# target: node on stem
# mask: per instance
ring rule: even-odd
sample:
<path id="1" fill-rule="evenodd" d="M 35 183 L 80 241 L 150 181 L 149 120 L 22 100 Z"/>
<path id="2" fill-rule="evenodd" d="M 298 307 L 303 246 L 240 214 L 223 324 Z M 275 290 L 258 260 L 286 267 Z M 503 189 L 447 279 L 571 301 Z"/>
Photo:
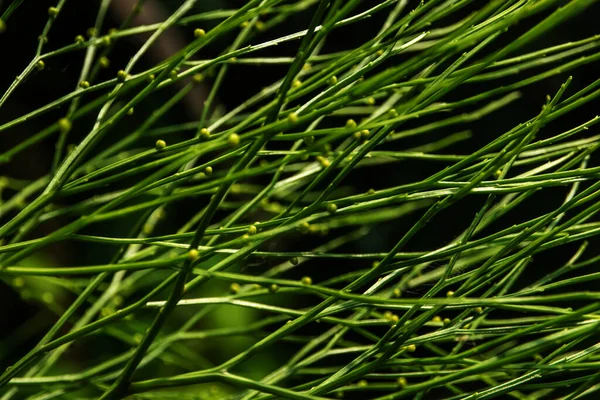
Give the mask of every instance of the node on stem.
<path id="1" fill-rule="evenodd" d="M 197 84 L 203 81 L 204 77 L 201 73 L 198 73 L 193 75 L 192 80 L 195 84 Z"/>
<path id="2" fill-rule="evenodd" d="M 105 56 L 101 56 L 99 60 L 99 66 L 104 69 L 108 68 L 110 66 L 110 62 L 108 58 Z"/>
<path id="3" fill-rule="evenodd" d="M 235 282 L 230 285 L 230 289 L 231 293 L 236 294 L 240 292 L 241 288 L 241 287 L 237 282 L 236 284 Z"/>
<path id="4" fill-rule="evenodd" d="M 267 28 L 266 27 L 265 23 L 259 20 L 255 22 L 255 28 L 259 31 L 263 31 Z"/>
<path id="5" fill-rule="evenodd" d="M 308 276 L 303 276 L 301 280 L 302 284 L 307 285 L 311 285 L 312 283 L 312 278 Z"/>
<path id="6" fill-rule="evenodd" d="M 199 132 L 199 137 L 204 140 L 208 140 L 210 137 L 210 132 L 205 128 L 201 128 Z"/>
<path id="7" fill-rule="evenodd" d="M 199 254 L 198 250 L 194 249 L 192 249 L 188 251 L 187 256 L 188 260 L 193 261 L 197 260 L 199 256 Z"/>
<path id="8" fill-rule="evenodd" d="M 155 145 L 155 149 L 158 150 L 163 150 L 167 145 L 165 141 L 161 139 L 160 139 L 156 141 Z"/>
<path id="9" fill-rule="evenodd" d="M 230 146 L 235 147 L 239 145 L 240 143 L 240 139 L 239 135 L 235 133 L 231 133 L 228 137 L 227 141 Z"/>
<path id="10" fill-rule="evenodd" d="M 71 122 L 69 119 L 65 118 L 61 118 L 60 120 L 59 118 L 58 125 L 59 129 L 62 133 L 66 133 L 70 131 L 72 126 Z"/>
<path id="11" fill-rule="evenodd" d="M 296 123 L 297 122 L 299 117 L 298 116 L 296 113 L 293 112 L 289 114 L 287 118 L 288 118 L 288 121 L 292 123 Z"/>
<path id="12" fill-rule="evenodd" d="M 97 36 L 98 32 L 96 28 L 95 27 L 91 27 L 87 29 L 86 33 L 89 38 L 92 38 Z"/>
<path id="13" fill-rule="evenodd" d="M 126 80 L 128 76 L 128 74 L 123 70 L 119 70 L 117 74 L 117 79 L 122 82 Z"/>

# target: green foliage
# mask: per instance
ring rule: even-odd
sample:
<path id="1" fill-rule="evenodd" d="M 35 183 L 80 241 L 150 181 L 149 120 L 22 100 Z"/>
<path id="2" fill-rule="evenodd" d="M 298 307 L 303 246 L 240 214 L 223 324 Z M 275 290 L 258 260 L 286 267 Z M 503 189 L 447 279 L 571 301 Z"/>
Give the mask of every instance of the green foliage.
<path id="1" fill-rule="evenodd" d="M 0 33 L 9 35 L 15 12 L 38 8 L 48 15 L 32 60 L 0 97 L 0 111 L 28 81 L 39 81 L 66 56 L 79 61 L 71 91 L 0 124 L 0 134 L 8 135 L 59 111 L 53 122 L 1 149 L 0 162 L 7 167 L 50 139 L 53 156 L 45 174 L 31 180 L 5 176 L 0 183 L 0 279 L 25 301 L 53 314 L 51 322 L 32 316 L 22 327 L 4 318 L 0 354 L 7 362 L 0 378 L 1 398 L 173 398 L 216 399 L 426 398 L 479 399 L 507 396 L 516 399 L 579 398 L 600 390 L 599 360 L 600 292 L 592 290 L 600 274 L 584 270 L 600 261 L 592 244 L 600 230 L 596 215 L 600 208 L 600 167 L 592 166 L 600 137 L 591 133 L 600 118 L 582 112 L 600 96 L 600 80 L 586 82 L 577 76 L 583 66 L 598 66 L 600 39 L 596 36 L 545 46 L 538 45 L 598 2 L 591 0 L 379 0 L 248 0 L 238 9 L 207 9 L 203 2 L 184 0 L 163 22 L 137 26 L 133 21 L 151 1 L 140 0 L 118 30 L 105 29 L 110 1 L 93 2 L 98 9 L 94 27 L 49 51 L 53 31 L 70 6 L 63 0 L 51 7 L 15 0 L 0 8 Z M 249 99 L 240 94 L 231 110 L 219 106 L 219 96 L 235 73 L 250 81 L 255 67 L 276 69 L 269 84 Z M 186 32 L 189 43 L 169 57 L 145 68 L 143 59 L 162 36 L 175 28 Z M 52 260 L 53 247 L 71 243 L 91 251 L 93 261 L 70 266 Z M 197 87 L 205 90 L 205 100 L 196 120 L 183 123 L 174 116 L 185 97 Z M 529 109 L 522 104 L 522 92 L 543 81 L 554 92 Z M 351 32 L 363 34 L 359 45 L 329 50 L 330 37 Z M 124 66 L 110 58 L 130 38 L 142 38 Z M 295 20 L 306 23 L 302 31 L 284 31 Z M 503 110 L 520 108 L 514 117 Z"/>

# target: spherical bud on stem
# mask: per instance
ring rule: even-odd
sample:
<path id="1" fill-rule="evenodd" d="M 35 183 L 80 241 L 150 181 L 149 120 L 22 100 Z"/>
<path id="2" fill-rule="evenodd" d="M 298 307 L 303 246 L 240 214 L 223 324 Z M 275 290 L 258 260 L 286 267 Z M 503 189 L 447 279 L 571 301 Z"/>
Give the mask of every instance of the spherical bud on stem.
<path id="1" fill-rule="evenodd" d="M 369 137 L 370 133 L 370 131 L 366 129 L 365 130 L 361 130 L 360 132 L 361 138 L 365 139 Z"/>
<path id="2" fill-rule="evenodd" d="M 106 69 L 110 66 L 110 62 L 108 58 L 105 56 L 101 56 L 99 60 L 99 66 L 104 69 Z"/>
<path id="3" fill-rule="evenodd" d="M 259 31 L 263 31 L 267 28 L 266 27 L 265 23 L 259 20 L 255 22 L 255 28 Z"/>
<path id="4" fill-rule="evenodd" d="M 100 42 L 100 46 L 106 47 L 110 46 L 111 42 L 111 40 L 110 36 L 103 36 Z"/>
<path id="5" fill-rule="evenodd" d="M 313 66 L 309 63 L 305 63 L 302 68 L 305 71 L 309 71 L 312 67 Z"/>
<path id="6" fill-rule="evenodd" d="M 197 84 L 203 81 L 204 77 L 201 73 L 198 73 L 193 75 L 192 80 L 195 84 Z"/>
<path id="7" fill-rule="evenodd" d="M 90 87 L 90 83 L 87 81 L 82 81 L 79 83 L 79 87 L 83 89 L 86 89 Z"/>
<path id="8" fill-rule="evenodd" d="M 369 195 L 371 195 L 375 194 L 375 190 L 371 188 L 367 191 L 368 196 Z"/>
<path id="9" fill-rule="evenodd" d="M 360 387 L 366 387 L 368 386 L 368 382 L 366 380 L 362 379 L 357 382 L 357 385 Z"/>
<path id="10" fill-rule="evenodd" d="M 235 282 L 230 285 L 230 291 L 234 294 L 240 293 L 241 287 L 237 282 L 236 284 Z"/>
<path id="11" fill-rule="evenodd" d="M 85 41 L 85 37 L 82 35 L 77 35 L 75 38 L 75 43 L 79 44 L 83 44 Z"/>
<path id="12" fill-rule="evenodd" d="M 1 18 L 0 20 L 0 33 L 3 33 L 6 29 L 6 24 Z"/>
<path id="13" fill-rule="evenodd" d="M 269 292 L 273 293 L 277 292 L 279 288 L 277 284 L 271 284 L 269 288 Z"/>
<path id="14" fill-rule="evenodd" d="M 245 29 L 243 28 L 247 28 L 249 26 L 249 22 L 247 21 L 245 21 L 240 24 L 240 28 Z"/>
<path id="15" fill-rule="evenodd" d="M 251 225 L 247 230 L 247 232 L 249 235 L 253 235 L 257 233 L 257 227 L 255 225 Z"/>
<path id="16" fill-rule="evenodd" d="M 319 162 L 323 168 L 327 168 L 330 164 L 330 161 L 326 158 L 322 156 L 317 156 L 316 158 Z"/>
<path id="17" fill-rule="evenodd" d="M 398 298 L 400 298 L 402 294 L 400 289 L 399 288 L 395 288 L 393 291 L 393 297 Z"/>
<path id="18" fill-rule="evenodd" d="M 201 139 L 206 140 L 208 140 L 210 137 L 210 132 L 205 128 L 201 128 L 198 134 L 198 135 Z"/>
<path id="19" fill-rule="evenodd" d="M 63 133 L 66 133 L 70 131 L 72 126 L 71 122 L 69 119 L 65 118 L 61 118 L 58 122 L 58 126 L 59 130 Z"/>
<path id="20" fill-rule="evenodd" d="M 297 123 L 299 117 L 298 116 L 296 113 L 293 112 L 289 114 L 288 117 L 287 116 L 289 122 L 295 124 L 293 123 Z"/>
<path id="21" fill-rule="evenodd" d="M 49 7 L 48 11 L 48 15 L 51 17 L 56 17 L 58 15 L 59 11 L 59 9 L 55 7 Z"/>
<path id="22" fill-rule="evenodd" d="M 383 49 L 381 49 L 377 51 L 376 54 L 378 56 L 384 55 L 382 54 L 384 53 Z"/>
<path id="23" fill-rule="evenodd" d="M 312 280 L 311 277 L 307 276 L 303 276 L 301 280 L 302 284 L 306 285 L 310 285 L 312 284 Z"/>
<path id="24" fill-rule="evenodd" d="M 409 352 L 415 352 L 416 350 L 416 346 L 415 344 L 411 344 L 405 347 L 405 349 Z"/>
<path id="25" fill-rule="evenodd" d="M 369 105 L 374 105 L 376 103 L 375 98 L 371 97 L 370 97 L 366 99 L 366 103 Z"/>
<path id="26" fill-rule="evenodd" d="M 206 32 L 203 29 L 197 28 L 194 30 L 194 34 L 195 38 L 200 38 L 204 36 L 205 36 Z"/>
<path id="27" fill-rule="evenodd" d="M 126 113 L 128 115 L 133 115 L 135 111 L 134 108 L 135 107 L 132 107 L 128 109 Z"/>
<path id="28" fill-rule="evenodd" d="M 229 145 L 235 147 L 239 145 L 240 143 L 240 139 L 239 135 L 235 133 L 231 133 L 228 137 L 228 139 L 227 140 Z"/>
<path id="29" fill-rule="evenodd" d="M 213 168 L 211 166 L 207 166 L 204 170 L 204 173 L 208 176 L 212 175 L 213 171 Z"/>
<path id="30" fill-rule="evenodd" d="M 163 150 L 167 145 L 165 141 L 160 139 L 156 141 L 155 145 L 155 149 L 161 151 L 159 150 Z"/>
<path id="31" fill-rule="evenodd" d="M 351 129 L 356 127 L 357 125 L 357 123 L 352 119 L 348 119 L 346 122 L 346 128 L 351 128 Z"/>
<path id="32" fill-rule="evenodd" d="M 334 214 L 337 210 L 337 205 L 335 203 L 331 203 L 327 205 L 327 212 L 331 214 Z"/>
<path id="33" fill-rule="evenodd" d="M 299 261 L 297 257 L 293 257 L 289 260 L 291 264 L 295 266 L 298 265 Z"/>
<path id="34" fill-rule="evenodd" d="M 21 288 L 25 286 L 25 280 L 21 277 L 17 277 L 13 279 L 13 285 L 18 288 Z"/>
<path id="35" fill-rule="evenodd" d="M 338 80 L 336 76 L 335 75 L 331 77 L 330 77 L 328 81 L 328 84 L 331 86 L 333 86 L 337 84 Z"/>
<path id="36" fill-rule="evenodd" d="M 178 77 L 178 72 L 176 70 L 172 70 L 169 72 L 169 76 L 171 80 L 176 80 Z"/>
<path id="37" fill-rule="evenodd" d="M 435 316 L 432 318 L 432 322 L 437 323 L 441 323 L 442 321 L 441 317 L 439 316 Z"/>
<path id="38" fill-rule="evenodd" d="M 300 232 L 304 234 L 308 233 L 310 229 L 310 225 L 308 222 L 304 221 L 299 225 L 299 228 Z"/>
<path id="39" fill-rule="evenodd" d="M 39 60 L 36 64 L 36 68 L 38 71 L 42 71 L 45 67 L 45 64 L 43 60 Z"/>
<path id="40" fill-rule="evenodd" d="M 392 118 L 394 118 L 398 117 L 398 114 L 396 110 L 395 109 L 391 109 L 388 111 L 388 115 Z"/>
<path id="41" fill-rule="evenodd" d="M 54 294 L 51 292 L 46 292 L 42 294 L 42 301 L 45 303 L 50 304 L 54 302 Z"/>
<path id="42" fill-rule="evenodd" d="M 482 314 L 483 312 L 483 311 L 482 307 L 475 307 L 474 309 L 478 314 Z"/>
<path id="43" fill-rule="evenodd" d="M 401 377 L 397 379 L 397 384 L 401 387 L 403 388 L 407 386 L 407 379 L 403 377 Z"/>
<path id="44" fill-rule="evenodd" d="M 199 256 L 199 254 L 198 250 L 194 249 L 190 249 L 187 254 L 187 256 L 188 260 L 193 261 L 197 260 Z"/>
<path id="45" fill-rule="evenodd" d="M 293 81 L 292 86 L 294 88 L 299 88 L 302 84 L 302 82 L 298 79 L 297 79 Z"/>
<path id="46" fill-rule="evenodd" d="M 380 262 L 376 260 L 377 261 L 373 261 L 372 266 L 372 268 L 376 268 L 379 267 L 380 263 Z"/>
<path id="47" fill-rule="evenodd" d="M 89 38 L 91 38 L 97 36 L 98 32 L 96 28 L 95 27 L 91 27 L 87 29 L 86 33 Z"/>
<path id="48" fill-rule="evenodd" d="M 447 297 L 452 297 L 454 295 L 454 291 L 449 290 L 446 294 Z"/>
<path id="49" fill-rule="evenodd" d="M 442 322 L 444 326 L 447 326 L 451 324 L 451 320 L 448 318 L 444 318 Z"/>
<path id="50" fill-rule="evenodd" d="M 122 82 L 126 80 L 128 76 L 128 74 L 123 70 L 119 70 L 117 74 L 117 79 Z"/>

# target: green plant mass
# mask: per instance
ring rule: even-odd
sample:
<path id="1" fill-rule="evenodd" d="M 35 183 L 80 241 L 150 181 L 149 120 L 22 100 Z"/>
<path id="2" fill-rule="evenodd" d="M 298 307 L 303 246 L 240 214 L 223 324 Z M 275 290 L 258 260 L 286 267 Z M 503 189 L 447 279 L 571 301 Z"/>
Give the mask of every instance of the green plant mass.
<path id="1" fill-rule="evenodd" d="M 599 146 L 600 63 L 599 0 L 104 0 L 68 1 L 0 0 L 0 371 L 0 399 L 229 399 L 234 400 L 299 399 L 594 399 L 600 396 L 600 181 Z"/>

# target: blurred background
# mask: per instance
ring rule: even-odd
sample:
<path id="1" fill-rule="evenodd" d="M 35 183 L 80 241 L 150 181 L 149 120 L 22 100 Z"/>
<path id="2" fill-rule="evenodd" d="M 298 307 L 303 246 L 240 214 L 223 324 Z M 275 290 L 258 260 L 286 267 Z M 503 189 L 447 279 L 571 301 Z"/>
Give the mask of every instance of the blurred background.
<path id="1" fill-rule="evenodd" d="M 0 283 L 0 372 L 12 364 L 34 346 L 76 295 L 72 291 L 49 280 L 28 278 L 24 281 L 5 278 Z M 468 154 L 499 135 L 538 113 L 548 94 L 554 94 L 569 75 L 574 75 L 569 95 L 598 78 L 599 65 L 594 63 L 522 88 L 520 99 L 480 120 L 469 123 L 460 128 L 471 130 L 471 137 L 440 152 L 450 154 Z M 33 73 L 0 109 L 0 125 L 73 91 L 77 86 L 84 50 L 49 59 L 43 71 Z M 26 1 L 7 22 L 7 30 L 0 37 L 0 92 L 4 91 L 32 59 L 52 0 Z M 91 335 L 72 346 L 53 370 L 53 374 L 76 371 L 90 360 L 105 359 L 126 349 L 136 335 L 143 331 L 154 313 L 143 310 L 131 321 L 124 322 L 121 328 L 131 336 L 124 338 L 108 328 L 104 335 Z M 285 74 L 288 65 L 232 64 L 217 97 L 215 112 L 222 115 Z M 423 179 L 444 166 L 416 161 L 403 161 L 392 165 L 360 169 L 344 182 L 349 192 L 359 193 Z M 483 197 L 468 196 L 457 205 L 442 213 L 409 244 L 405 251 L 427 250 L 446 244 L 462 231 L 484 201 Z M 23 261 L 23 265 L 65 266 L 107 263 L 114 254 L 114 248 L 107 245 L 72 241 L 55 244 Z M 45 51 L 72 44 L 76 35 L 84 35 L 94 23 L 100 1 L 95 0 L 68 2 L 51 31 Z M 48 173 L 54 153 L 56 136 L 50 137 L 0 165 L 0 175 L 25 184 Z M 360 239 L 338 248 L 337 252 L 377 252 L 389 250 L 421 214 L 417 212 L 399 220 L 366 227 Z M 234 336 L 195 342 L 192 346 L 196 365 L 188 361 L 184 368 L 201 368 L 217 364 L 247 348 L 256 338 Z M 220 19 L 169 29 L 136 66 L 137 72 L 147 69 L 179 50 L 192 39 L 194 28 L 212 29 Z M 597 19 L 600 7 L 592 8 L 521 51 L 526 52 L 599 34 Z M 328 37 L 322 53 L 330 53 L 355 47 L 377 34 L 387 14 L 379 13 L 371 18 L 336 30 Z M 491 229 L 496 230 L 553 209 L 563 201 L 568 187 L 541 190 Z M 214 77 L 208 74 L 202 82 L 157 123 L 157 127 L 197 121 Z M 0 154 L 62 118 L 67 109 L 60 107 L 1 133 Z M 182 82 L 155 93 L 121 123 L 115 134 L 132 131 L 183 86 Z M 222 307 L 202 320 L 201 329 L 248 324 L 266 316 L 250 309 Z M 110 66 L 99 73 L 97 82 L 113 78 L 148 36 L 143 34 L 114 42 L 110 56 Z M 248 42 L 254 44 L 306 29 L 315 9 L 309 8 L 268 29 L 254 31 Z M 336 261 L 309 261 L 284 276 L 295 279 L 308 274 L 317 282 L 352 269 L 368 267 L 370 263 L 349 266 Z M 207 199 L 193 198 L 168 206 L 166 219 L 159 225 L 157 234 L 172 233 L 200 209 Z M 244 372 L 258 379 L 288 358 L 302 345 L 291 341 L 279 343 L 274 350 L 252 361 L 253 369 Z M 592 102 L 545 127 L 541 135 L 551 136 L 585 122 L 600 112 L 599 103 Z M 134 21 L 134 25 L 150 24 L 165 20 L 182 2 L 171 0 L 146 0 L 143 10 Z M 538 256 L 524 280 L 532 280 L 549 265 L 560 265 L 574 253 L 576 245 L 557 247 Z M 326 240 L 320 235 L 298 235 L 288 236 L 269 244 L 269 250 L 308 251 Z M 442 100 L 449 101 L 522 79 L 541 71 L 537 68 L 502 80 L 462 86 Z M 86 227 L 84 234 L 124 237 L 139 215 Z M 120 27 L 136 2 L 132 0 L 113 0 L 103 30 Z M 197 2 L 192 14 L 218 9 L 229 10 L 242 6 L 245 1 L 203 0 Z M 143 369 L 137 377 L 141 379 L 153 376 L 179 373 L 183 370 L 175 361 Z M 261 51 L 257 56 L 294 56 L 300 42 L 293 41 Z M 39 226 L 29 238 L 40 237 L 57 229 L 73 219 L 73 215 L 55 218 Z M 95 113 L 76 122 L 68 143 L 78 143 L 94 123 Z M 200 59 L 210 59 L 220 54 L 236 36 L 234 32 L 198 55 Z M 390 149 L 401 150 L 425 144 L 433 139 L 431 134 L 394 142 Z M 537 21 L 527 20 L 497 41 L 489 52 L 522 33 Z M 227 283 L 215 281 L 201 288 L 200 296 L 221 295 L 229 289 Z M 196 311 L 190 307 L 175 314 L 166 329 L 176 329 Z M 274 265 L 262 260 L 237 265 L 236 269 L 247 271 L 252 267 L 257 274 Z M 289 298 L 281 297 L 281 303 L 297 308 L 312 301 L 299 297 Z M 170 135 L 167 140 L 171 144 L 194 136 L 195 130 Z M 148 287 L 165 277 L 166 272 L 158 272 L 144 278 Z M 408 129 L 436 120 L 439 116 L 412 121 L 402 128 Z M 466 8 L 461 15 L 453 15 L 440 25 L 450 25 L 474 10 Z M 135 299 L 137 293 L 124 294 L 110 307 L 117 308 L 120 302 Z M 158 137 L 150 136 L 139 141 L 139 146 L 151 147 Z M 0 196 L 4 202 L 17 192 L 5 187 Z M 77 204 L 78 196 L 61 199 L 61 206 Z M 352 233 L 356 228 L 340 228 L 335 235 Z M 407 296 L 420 296 L 427 288 L 407 292 Z M 119 138 L 112 136 L 99 146 L 106 146 Z M 0 13 L 11 3 L 0 0 Z M 232 201 L 248 200 L 242 195 L 234 195 Z M 0 215 L 0 222 L 5 223 L 12 215 Z M 592 239 L 589 249 L 597 248 L 599 241 Z M 373 6 L 371 1 L 364 1 L 364 10 Z M 345 119 L 325 123 L 339 126 Z M 267 180 L 256 179 L 253 184 L 265 184 Z M 590 166 L 597 165 L 597 157 L 593 157 Z M 310 334 L 313 327 L 307 327 L 304 333 Z"/>

